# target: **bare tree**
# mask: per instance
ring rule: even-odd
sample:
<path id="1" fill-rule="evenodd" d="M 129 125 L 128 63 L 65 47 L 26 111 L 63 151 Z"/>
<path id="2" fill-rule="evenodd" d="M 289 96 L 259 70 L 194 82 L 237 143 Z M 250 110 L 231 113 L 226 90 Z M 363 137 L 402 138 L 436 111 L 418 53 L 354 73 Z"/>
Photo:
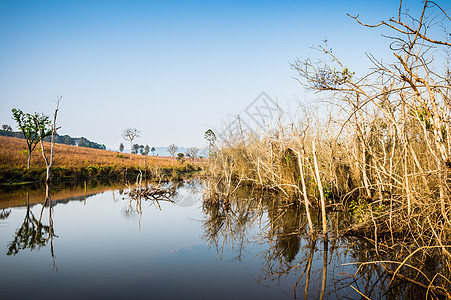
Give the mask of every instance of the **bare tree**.
<path id="1" fill-rule="evenodd" d="M 174 157 L 178 149 L 178 146 L 174 144 L 172 144 L 168 146 L 167 150 L 170 154 L 172 157 L 172 166 L 174 163 Z"/>
<path id="2" fill-rule="evenodd" d="M 38 133 L 40 140 L 41 150 L 46 166 L 46 183 L 48 184 L 50 180 L 50 169 L 53 163 L 54 149 L 54 148 L 56 133 L 59 128 L 56 127 L 57 113 L 58 115 L 59 108 L 59 104 L 62 98 L 60 95 L 55 102 L 56 104 L 56 109 L 55 107 L 53 122 L 49 124 L 51 131 L 50 130 L 51 144 L 50 156 L 48 159 L 45 153 L 43 139 L 46 135 L 48 131 L 43 127 L 39 125 L 39 120 L 37 119 L 35 120 L 36 124 L 36 126 L 38 129 Z"/>
<path id="3" fill-rule="evenodd" d="M 188 148 L 186 152 L 186 156 L 190 158 L 191 158 L 193 166 L 194 164 L 194 162 L 197 155 L 199 151 L 199 148 L 193 147 L 189 148 Z"/>
<path id="4" fill-rule="evenodd" d="M 123 131 L 122 136 L 124 139 L 125 140 L 130 142 L 130 161 L 132 160 L 133 144 L 133 140 L 138 137 L 140 136 L 140 131 L 135 128 L 128 128 Z"/>
<path id="5" fill-rule="evenodd" d="M 449 56 L 447 61 L 441 57 L 439 49 L 448 54 L 451 46 L 448 33 L 443 41 L 434 36 L 434 25 L 451 20 L 444 10 L 434 2 L 425 0 L 417 16 L 412 15 L 410 10 L 402 11 L 403 4 L 401 0 L 397 16 L 373 25 L 362 22 L 359 16 L 349 16 L 361 25 L 370 28 L 385 28 L 384 36 L 390 39 L 390 49 L 393 55 L 393 63 L 387 63 L 368 53 L 373 68 L 366 75 L 357 76 L 344 65 L 325 43 L 317 49 L 324 56 L 316 62 L 310 59 L 298 60 L 291 66 L 298 72 L 300 83 L 308 89 L 317 92 L 325 92 L 343 113 L 343 122 L 336 139 L 344 142 L 347 131 L 350 138 L 346 150 L 353 161 L 350 165 L 357 170 L 357 179 L 361 184 L 366 198 L 379 198 L 380 203 L 387 202 L 393 207 L 393 198 L 401 199 L 402 208 L 410 219 L 414 213 L 418 221 L 414 224 L 422 224 L 434 213 L 430 212 L 432 199 L 438 197 L 441 217 L 450 225 L 449 208 L 451 190 L 449 184 L 449 167 L 451 163 L 451 126 L 449 120 L 451 113 L 451 90 L 449 68 Z M 416 237 L 428 234 L 420 225 L 417 233 L 411 233 Z M 390 225 L 391 231 L 400 229 Z"/>

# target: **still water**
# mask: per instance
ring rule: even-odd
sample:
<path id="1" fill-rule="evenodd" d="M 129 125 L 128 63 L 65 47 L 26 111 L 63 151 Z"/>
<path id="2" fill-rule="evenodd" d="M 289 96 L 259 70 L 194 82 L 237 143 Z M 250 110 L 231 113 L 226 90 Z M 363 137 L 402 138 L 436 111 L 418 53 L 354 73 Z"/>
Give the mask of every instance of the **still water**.
<path id="1" fill-rule="evenodd" d="M 203 181 L 193 180 L 171 184 L 177 191 L 170 201 L 138 201 L 128 198 L 126 187 L 119 184 L 106 186 L 89 183 L 85 190 L 83 184 L 51 187 L 52 206 L 44 206 L 44 187 L 30 188 L 2 192 L 0 199 L 0 287 L 2 299 L 95 299 L 102 298 L 119 299 L 130 298 L 175 299 L 305 299 L 357 299 L 361 297 L 354 289 L 365 292 L 370 286 L 372 292 L 381 289 L 381 278 L 353 277 L 359 265 L 351 264 L 359 259 L 354 250 L 339 239 L 326 243 L 318 240 L 314 243 L 304 238 L 299 229 L 303 220 L 298 213 L 281 209 L 273 205 L 264 204 L 264 199 L 252 199 L 231 204 L 230 209 L 206 207 L 202 201 Z"/>

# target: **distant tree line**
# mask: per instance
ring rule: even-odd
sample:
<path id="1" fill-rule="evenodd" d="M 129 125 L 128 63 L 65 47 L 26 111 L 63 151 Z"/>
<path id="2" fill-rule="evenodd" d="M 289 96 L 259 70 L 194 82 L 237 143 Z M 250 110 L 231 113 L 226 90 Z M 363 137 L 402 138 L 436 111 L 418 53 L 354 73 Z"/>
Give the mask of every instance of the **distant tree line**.
<path id="1" fill-rule="evenodd" d="M 100 149 L 106 150 L 106 146 L 103 144 L 101 144 L 91 141 L 84 137 L 78 138 L 74 138 L 68 135 L 62 135 L 56 134 L 55 139 L 55 143 L 70 145 L 77 145 L 81 147 Z M 20 132 L 13 131 L 10 125 L 2 125 L 0 132 L 0 136 L 4 136 L 20 138 L 25 139 L 24 134 Z M 43 140 L 50 143 L 50 136 L 46 136 Z"/>
<path id="2" fill-rule="evenodd" d="M 150 149 L 149 145 L 145 145 L 133 144 L 132 151 L 132 153 L 137 154 L 146 155 L 147 157 L 148 153 L 149 155 Z"/>

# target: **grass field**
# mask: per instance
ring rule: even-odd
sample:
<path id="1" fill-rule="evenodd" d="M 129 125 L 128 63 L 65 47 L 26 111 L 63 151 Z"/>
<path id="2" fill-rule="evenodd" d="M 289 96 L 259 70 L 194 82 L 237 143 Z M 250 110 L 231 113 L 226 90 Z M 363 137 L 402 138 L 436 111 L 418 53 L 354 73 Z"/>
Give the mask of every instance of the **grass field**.
<path id="1" fill-rule="evenodd" d="M 60 177 L 88 176 L 93 177 L 99 176 L 106 177 L 113 174 L 117 175 L 124 170 L 136 170 L 139 168 L 143 170 L 149 169 L 159 174 L 160 170 L 168 170 L 172 168 L 172 157 L 148 156 L 133 154 L 131 162 L 129 154 L 112 151 L 73 146 L 61 144 L 55 144 L 54 150 L 53 173 Z M 8 182 L 34 180 L 38 177 L 42 176 L 45 168 L 45 164 L 42 155 L 41 148 L 39 144 L 32 153 L 30 171 L 26 170 L 27 161 L 26 140 L 18 138 L 0 136 L 0 182 Z M 174 167 L 181 172 L 197 170 L 199 166 L 205 165 L 207 160 L 203 159 L 196 159 L 196 167 L 191 166 L 186 162 L 182 163 L 174 159 Z M 44 142 L 44 146 L 46 154 L 50 152 L 50 143 Z"/>

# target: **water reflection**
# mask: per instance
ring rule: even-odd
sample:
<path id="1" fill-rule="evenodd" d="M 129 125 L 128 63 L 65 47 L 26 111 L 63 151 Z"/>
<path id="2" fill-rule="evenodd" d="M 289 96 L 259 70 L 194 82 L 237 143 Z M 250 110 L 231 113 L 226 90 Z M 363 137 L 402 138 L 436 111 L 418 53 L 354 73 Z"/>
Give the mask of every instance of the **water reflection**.
<path id="1" fill-rule="evenodd" d="M 68 182 L 52 183 L 50 187 L 52 196 L 53 204 L 77 200 L 83 201 L 93 195 L 109 190 L 120 189 L 124 189 L 125 185 L 119 182 L 101 181 L 93 180 L 86 182 Z M 26 206 L 27 200 L 29 205 L 40 204 L 46 196 L 46 186 L 41 184 L 32 184 L 25 187 L 21 186 L 0 186 L 0 209 L 4 210 L 8 208 L 22 206 Z"/>
<path id="2" fill-rule="evenodd" d="M 309 234 L 304 207 L 286 203 L 279 195 L 258 191 L 254 191 L 250 188 L 243 188 L 234 195 L 226 199 L 216 196 L 207 195 L 203 203 L 203 210 L 205 217 L 203 224 L 205 240 L 217 250 L 219 260 L 221 260 L 224 249 L 231 245 L 235 252 L 235 259 L 241 260 L 246 249 L 263 248 L 257 255 L 260 264 L 260 275 L 255 279 L 264 286 L 278 285 L 286 287 L 286 282 L 290 282 L 291 289 L 284 292 L 294 297 L 322 299 L 331 298 L 359 298 L 365 295 L 377 299 L 407 299 L 424 297 L 428 286 L 420 285 L 408 278 L 416 278 L 427 269 L 436 269 L 427 274 L 435 274 L 440 265 L 440 259 L 435 260 L 431 258 L 429 266 L 425 269 L 423 261 L 418 261 L 409 274 L 396 277 L 391 284 L 393 272 L 399 265 L 390 264 L 394 261 L 402 261 L 406 254 L 398 251 L 387 251 L 382 255 L 376 252 L 367 238 L 343 237 L 338 234 L 342 229 L 346 214 L 331 211 L 329 218 L 331 232 L 329 241 L 313 237 Z M 319 225 L 317 215 L 313 214 L 314 223 Z M 382 261 L 382 263 L 361 263 L 370 261 Z M 439 290 L 434 295 L 440 296 Z"/>
<path id="3" fill-rule="evenodd" d="M 7 219 L 11 213 L 11 210 L 9 209 L 10 210 L 6 209 L 2 209 L 2 211 L 0 213 L 0 219 L 3 220 Z"/>
<path id="4" fill-rule="evenodd" d="M 70 205 L 55 205 L 70 201 L 62 199 L 55 202 L 54 195 L 69 194 L 52 187 L 51 198 L 48 186 L 35 209 L 31 201 L 32 192 L 24 192 L 20 203 L 25 203 L 24 209 L 3 209 L 0 216 L 14 225 L 6 239 L 8 257 L 17 255 L 16 259 L 4 260 L 11 272 L 23 256 L 17 254 L 27 249 L 51 252 L 53 270 L 57 270 L 53 240 L 58 241 L 58 263 L 61 267 L 62 279 L 70 273 L 98 278 L 106 274 L 121 273 L 130 274 L 130 278 L 141 278 L 142 282 L 154 282 L 164 273 L 157 285 L 163 284 L 169 278 L 179 275 L 179 281 L 173 283 L 182 286 L 185 281 L 189 291 L 205 288 L 205 282 L 214 283 L 214 277 L 222 272 L 227 273 L 220 283 L 230 290 L 239 289 L 241 282 L 233 284 L 225 279 L 231 274 L 249 272 L 252 282 L 241 283 L 253 294 L 260 290 L 271 291 L 266 298 L 276 295 L 307 299 L 352 299 L 361 298 L 361 293 L 373 299 L 397 299 L 424 298 L 426 290 L 397 279 L 390 284 L 393 272 L 399 266 L 389 263 L 354 264 L 358 262 L 399 260 L 408 252 L 383 250 L 377 255 L 368 238 L 344 237 L 336 234 L 342 230 L 344 214 L 334 213 L 329 214 L 330 241 L 310 237 L 304 207 L 290 204 L 276 194 L 244 188 L 236 191 L 233 197 L 213 199 L 206 194 L 201 203 L 204 182 L 197 180 L 141 186 L 137 197 L 130 197 L 130 190 L 121 186 L 96 197 L 84 207 L 85 191 L 83 183 L 78 187 Z M 440 258 L 431 256 L 425 261 L 408 261 L 431 279 L 433 272 L 442 267 Z M 418 278 L 423 275 L 404 267 L 403 275 Z M 312 210 L 312 218 L 315 226 L 320 226 L 320 218 Z M 134 223 L 119 216 L 129 218 L 139 217 L 139 231 Z M 114 290 L 114 285 L 104 281 L 105 290 Z M 87 196 L 92 192 L 92 184 L 87 182 Z M 58 224 L 54 225 L 54 209 L 58 214 Z M 137 255 L 123 256 L 124 251 L 132 251 Z M 198 277 L 191 279 L 193 268 Z M 165 189 L 169 194 L 154 193 Z M 83 218 L 83 225 L 73 221 Z M 173 249 L 191 249 L 188 251 L 173 251 Z M 112 274 L 108 279 L 118 283 Z M 99 186 L 98 192 L 108 189 Z M 43 269 L 36 267 L 37 275 Z M 54 232 L 57 225 L 59 238 Z M 11 282 L 18 279 L 12 276 Z M 201 207 L 202 213 L 196 208 Z"/>
<path id="5" fill-rule="evenodd" d="M 50 253 L 51 253 L 53 269 L 58 272 L 56 264 L 53 243 L 53 238 L 56 237 L 54 230 L 53 217 L 53 203 L 50 194 L 49 184 L 46 184 L 46 192 L 38 220 L 37 220 L 30 208 L 29 196 L 29 192 L 26 193 L 26 211 L 24 219 L 20 228 L 17 229 L 13 240 L 9 243 L 8 247 L 7 256 L 16 255 L 21 251 L 28 249 L 32 250 L 41 248 L 50 243 Z M 42 219 L 45 208 L 48 208 L 48 225 L 42 224 Z"/>

